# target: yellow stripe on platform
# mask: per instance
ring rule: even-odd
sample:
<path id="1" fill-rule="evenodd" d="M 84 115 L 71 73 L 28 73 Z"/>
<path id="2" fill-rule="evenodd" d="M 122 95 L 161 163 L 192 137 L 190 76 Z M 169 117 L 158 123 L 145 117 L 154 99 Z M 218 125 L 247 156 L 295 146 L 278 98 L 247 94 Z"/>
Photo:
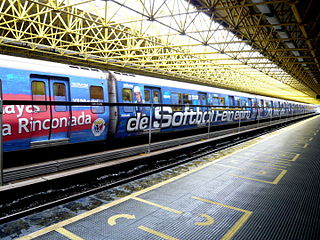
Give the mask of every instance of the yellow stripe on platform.
<path id="1" fill-rule="evenodd" d="M 57 232 L 72 240 L 84 240 L 84 239 L 67 230 L 63 228 L 59 228 L 55 230 Z"/>
<path id="2" fill-rule="evenodd" d="M 178 214 L 182 214 L 184 212 L 177 210 L 164 206 L 160 205 L 161 204 L 154 203 L 150 201 L 145 200 L 141 198 L 136 197 L 132 197 L 132 199 L 142 202 L 146 204 L 148 204 L 162 209 L 168 211 Z"/>
<path id="3" fill-rule="evenodd" d="M 178 240 L 178 239 L 163 233 L 157 231 L 147 227 L 143 226 L 139 226 L 138 229 L 142 230 L 151 234 L 162 238 L 162 239 L 171 240 Z"/>

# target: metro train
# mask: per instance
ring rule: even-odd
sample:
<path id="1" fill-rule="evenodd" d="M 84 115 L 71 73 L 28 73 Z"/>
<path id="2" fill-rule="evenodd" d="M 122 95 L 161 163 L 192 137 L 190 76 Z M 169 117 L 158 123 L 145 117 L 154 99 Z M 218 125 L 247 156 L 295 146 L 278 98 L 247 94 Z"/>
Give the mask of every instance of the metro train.
<path id="1" fill-rule="evenodd" d="M 3 151 L 12 151 L 66 144 L 96 141 L 110 141 L 115 138 L 126 138 L 146 134 L 150 128 L 160 133 L 198 128 L 203 127 L 230 124 L 241 121 L 242 122 L 254 121 L 258 119 L 270 118 L 311 113 L 316 111 L 316 107 L 313 105 L 238 92 L 189 83 L 185 83 L 164 79 L 97 69 L 3 55 L 0 55 L 0 77 L 2 84 L 2 99 L 8 100 L 60 101 L 77 102 L 141 103 L 160 104 L 177 104 L 173 106 L 154 107 L 142 106 L 89 106 L 33 105 L 3 105 L 3 126 L 2 130 L 3 142 Z M 210 105 L 212 108 L 202 106 L 196 107 L 189 105 Z"/>

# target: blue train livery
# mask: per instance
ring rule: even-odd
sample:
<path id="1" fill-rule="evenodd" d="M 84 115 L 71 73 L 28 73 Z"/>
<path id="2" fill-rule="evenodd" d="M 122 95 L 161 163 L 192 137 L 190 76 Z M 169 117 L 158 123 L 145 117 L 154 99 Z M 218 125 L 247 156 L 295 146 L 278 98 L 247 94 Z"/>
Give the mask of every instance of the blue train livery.
<path id="1" fill-rule="evenodd" d="M 65 144 L 95 141 L 108 141 L 113 138 L 124 138 L 146 134 L 149 130 L 161 132 L 180 131 L 214 125 L 223 125 L 238 122 L 255 121 L 259 119 L 269 118 L 310 113 L 316 111 L 316 106 L 312 105 L 232 91 L 194 84 L 179 82 L 170 80 L 90 68 L 10 56 L 0 55 L 0 77 L 3 91 L 2 96 L 4 100 L 18 100 L 84 102 L 135 103 L 150 103 L 153 107 L 145 106 L 73 106 L 51 105 L 3 105 L 3 127 L 2 131 L 4 151 L 11 151 Z M 201 105 L 196 107 L 190 105 Z"/>

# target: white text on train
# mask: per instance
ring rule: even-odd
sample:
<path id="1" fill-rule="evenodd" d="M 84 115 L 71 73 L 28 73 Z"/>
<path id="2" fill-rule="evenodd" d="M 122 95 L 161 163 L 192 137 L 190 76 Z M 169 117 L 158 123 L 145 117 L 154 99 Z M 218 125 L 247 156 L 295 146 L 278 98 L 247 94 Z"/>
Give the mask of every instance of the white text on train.
<path id="1" fill-rule="evenodd" d="M 250 119 L 251 115 L 251 111 L 214 110 L 202 111 L 198 108 L 195 112 L 193 109 L 186 108 L 184 112 L 176 111 L 174 112 L 171 107 L 163 107 L 163 111 L 161 113 L 161 107 L 156 107 L 154 113 L 152 124 L 152 128 L 161 128 L 178 127 L 188 125 L 201 125 L 206 124 L 210 122 L 226 122 L 246 119 Z M 149 116 L 143 116 L 139 111 L 135 117 L 129 118 L 126 129 L 129 132 L 141 131 L 149 128 Z"/>

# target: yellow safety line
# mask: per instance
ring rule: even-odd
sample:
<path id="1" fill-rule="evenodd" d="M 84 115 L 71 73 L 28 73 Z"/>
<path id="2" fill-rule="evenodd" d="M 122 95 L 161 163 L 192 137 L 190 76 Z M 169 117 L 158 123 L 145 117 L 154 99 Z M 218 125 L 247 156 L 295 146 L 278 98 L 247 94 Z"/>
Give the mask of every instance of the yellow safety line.
<path id="1" fill-rule="evenodd" d="M 63 228 L 59 228 L 55 230 L 57 232 L 72 240 L 84 240 L 84 239 L 78 236 L 67 230 Z"/>
<path id="2" fill-rule="evenodd" d="M 254 213 L 250 211 L 246 211 L 243 215 L 229 230 L 221 239 L 222 240 L 228 240 L 232 239 L 235 234 L 245 223 L 250 217 L 250 216 Z"/>
<path id="3" fill-rule="evenodd" d="M 102 211 L 111 207 L 119 204 L 128 200 L 133 197 L 137 196 L 155 189 L 172 182 L 191 174 L 207 167 L 223 160 L 229 157 L 247 149 L 262 142 L 266 141 L 275 136 L 273 132 L 271 137 L 270 135 L 272 134 L 268 134 L 262 137 L 258 137 L 262 140 L 259 141 L 255 141 L 247 146 L 241 149 L 239 149 L 232 153 L 226 155 L 217 160 L 203 165 L 174 177 L 154 185 L 145 189 L 139 191 L 127 196 L 96 208 L 71 218 L 52 225 L 50 226 L 22 237 L 16 240 L 29 240 L 55 230 L 62 227 L 85 218 L 89 216 Z M 290 131 L 293 127 L 293 126 L 297 127 L 304 123 L 306 123 L 320 116 L 316 116 L 311 118 L 295 124 L 292 126 L 282 129 L 276 131 L 279 135 L 285 130 Z"/>
<path id="4" fill-rule="evenodd" d="M 221 239 L 222 240 L 231 240 L 234 235 L 245 223 L 250 217 L 253 213 L 254 212 L 246 210 L 231 206 L 205 199 L 193 196 L 192 198 L 198 200 L 216 205 L 234 210 L 239 211 L 244 213 L 241 217 L 229 230 Z"/>
<path id="5" fill-rule="evenodd" d="M 251 166 L 262 168 L 264 168 L 276 170 L 280 170 L 281 171 L 285 169 L 272 167 L 258 165 L 256 164 L 248 164 Z"/>
<path id="6" fill-rule="evenodd" d="M 139 226 L 138 229 L 139 229 L 152 234 L 167 240 L 178 240 L 178 239 L 163 233 L 157 231 L 147 227 L 143 226 Z"/>
<path id="7" fill-rule="evenodd" d="M 273 182 L 273 184 L 278 184 L 279 182 L 287 172 L 287 170 L 283 170 L 276 178 Z"/>
<path id="8" fill-rule="evenodd" d="M 293 161 L 293 162 L 297 160 L 300 156 L 302 154 L 297 154 L 289 161 Z"/>
<path id="9" fill-rule="evenodd" d="M 228 205 L 227 205 L 217 202 L 202 198 L 194 196 L 191 197 L 191 198 L 204 202 L 210 203 L 216 205 L 220 206 L 234 210 L 242 212 L 252 212 L 250 211 L 243 209 Z"/>
<path id="10" fill-rule="evenodd" d="M 307 148 L 309 144 L 306 143 L 303 147 L 303 148 Z"/>
<path id="11" fill-rule="evenodd" d="M 284 162 L 285 163 L 279 162 L 277 164 L 277 162 L 262 160 L 254 159 L 256 160 L 251 160 L 253 161 L 260 162 L 271 163 L 271 164 L 276 166 L 285 167 L 292 166 L 292 164 Z"/>
<path id="12" fill-rule="evenodd" d="M 178 214 L 182 214 L 184 212 L 177 210 L 164 206 L 160 205 L 156 203 L 154 203 L 150 201 L 145 200 L 141 198 L 136 197 L 132 197 L 132 199 L 148 204 L 162 209 L 168 211 Z"/>
<path id="13" fill-rule="evenodd" d="M 228 175 L 232 176 L 246 179 L 260 182 L 264 183 L 273 184 L 278 184 L 279 182 L 282 178 L 287 172 L 287 170 L 282 170 L 280 174 L 276 177 L 274 181 L 270 182 L 272 181 L 260 180 L 261 179 L 252 178 L 244 176 L 237 175 L 231 174 Z"/>

